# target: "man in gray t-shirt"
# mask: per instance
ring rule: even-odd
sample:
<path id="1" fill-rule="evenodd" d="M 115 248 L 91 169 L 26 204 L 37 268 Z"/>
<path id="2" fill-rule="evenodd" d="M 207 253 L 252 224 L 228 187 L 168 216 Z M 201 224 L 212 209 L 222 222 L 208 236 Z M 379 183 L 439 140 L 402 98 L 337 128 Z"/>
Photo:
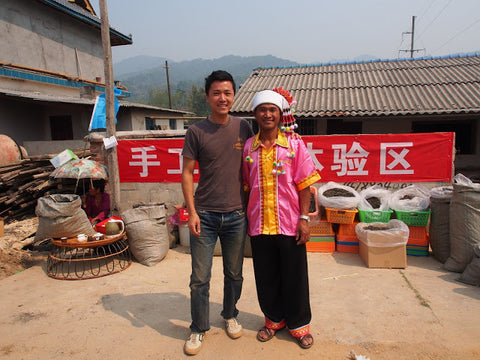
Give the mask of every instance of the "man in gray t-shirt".
<path id="1" fill-rule="evenodd" d="M 244 245 L 246 234 L 246 219 L 244 209 L 244 198 L 241 172 L 243 148 L 246 140 L 255 134 L 246 120 L 228 115 L 233 104 L 235 91 L 235 83 L 231 75 L 224 71 L 215 71 L 205 79 L 206 99 L 210 106 L 211 116 L 191 126 L 186 133 L 183 151 L 182 189 L 189 215 L 190 242 L 192 263 L 192 272 L 190 281 L 192 322 L 190 326 L 191 333 L 184 346 L 185 354 L 196 355 L 200 350 L 204 334 L 210 328 L 209 317 L 209 289 L 214 248 L 218 237 L 221 243 L 224 271 L 224 295 L 222 315 L 228 336 L 233 339 L 239 338 L 244 331 L 237 320 L 238 311 L 236 305 L 241 293 L 243 278 L 242 272 Z M 201 173 L 194 197 L 194 185 L 193 176 L 196 162 Z"/>

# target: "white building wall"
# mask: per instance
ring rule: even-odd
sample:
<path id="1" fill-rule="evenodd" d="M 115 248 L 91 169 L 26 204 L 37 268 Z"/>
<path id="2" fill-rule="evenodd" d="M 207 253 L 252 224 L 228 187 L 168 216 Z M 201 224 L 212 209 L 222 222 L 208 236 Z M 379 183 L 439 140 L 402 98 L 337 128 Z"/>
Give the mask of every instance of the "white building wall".
<path id="1" fill-rule="evenodd" d="M 13 1 L 0 1 L 0 10 L 0 61 L 25 66 L 67 74 L 72 76 L 95 81 L 95 77 L 104 77 L 101 35 L 99 31 L 79 22 L 71 17 L 34 1 L 17 0 Z"/>

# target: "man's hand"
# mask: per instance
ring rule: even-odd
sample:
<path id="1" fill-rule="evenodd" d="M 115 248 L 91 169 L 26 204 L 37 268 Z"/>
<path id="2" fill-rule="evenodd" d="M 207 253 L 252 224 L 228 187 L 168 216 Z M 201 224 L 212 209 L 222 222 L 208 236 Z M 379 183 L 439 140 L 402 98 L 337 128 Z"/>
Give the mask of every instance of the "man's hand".
<path id="1" fill-rule="evenodd" d="M 307 221 L 300 219 L 298 225 L 297 224 L 296 235 L 297 245 L 299 245 L 304 244 L 310 240 L 310 229 L 308 224 Z"/>
<path id="2" fill-rule="evenodd" d="M 197 213 L 195 211 L 195 213 L 191 215 L 189 213 L 189 217 L 188 226 L 191 233 L 196 236 L 200 236 L 201 229 L 200 224 L 200 219 Z"/>
<path id="3" fill-rule="evenodd" d="M 309 225 L 307 221 L 303 219 L 299 219 L 296 231 L 297 237 L 296 235 L 297 245 L 304 244 L 310 240 L 310 230 Z M 299 191 L 300 209 L 300 214 L 308 214 L 309 207 L 310 203 L 310 188 L 309 186 Z"/>

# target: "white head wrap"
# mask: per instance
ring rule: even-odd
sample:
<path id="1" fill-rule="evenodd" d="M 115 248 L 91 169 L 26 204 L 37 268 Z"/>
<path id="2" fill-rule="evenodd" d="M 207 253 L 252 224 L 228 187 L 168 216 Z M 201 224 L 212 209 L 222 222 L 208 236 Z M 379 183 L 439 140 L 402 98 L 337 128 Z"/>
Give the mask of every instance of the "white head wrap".
<path id="1" fill-rule="evenodd" d="M 281 87 L 277 87 L 272 90 L 264 90 L 257 93 L 254 97 L 253 102 L 253 106 L 252 110 L 255 111 L 256 107 L 260 105 L 260 104 L 269 103 L 276 105 L 280 109 L 282 114 L 280 130 L 288 132 L 293 132 L 298 126 L 293 115 L 295 111 L 294 106 L 297 103 L 289 92 Z"/>
<path id="2" fill-rule="evenodd" d="M 259 92 L 254 96 L 253 103 L 252 111 L 254 111 L 256 107 L 262 104 L 266 103 L 270 103 L 276 105 L 281 111 L 282 113 L 284 108 L 289 106 L 288 103 L 283 96 L 276 92 L 271 90 L 264 90 Z"/>

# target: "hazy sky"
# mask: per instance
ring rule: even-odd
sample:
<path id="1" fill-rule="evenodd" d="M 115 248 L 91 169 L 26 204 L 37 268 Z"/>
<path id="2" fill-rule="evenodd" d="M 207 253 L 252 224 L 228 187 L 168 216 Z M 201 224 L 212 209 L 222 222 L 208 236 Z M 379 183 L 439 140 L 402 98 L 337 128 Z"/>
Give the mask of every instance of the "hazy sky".
<path id="1" fill-rule="evenodd" d="M 133 45 L 113 47 L 113 62 L 140 55 L 146 55 L 164 57 L 174 61 L 190 60 L 198 58 L 212 59 L 227 55 L 251 56 L 262 55 L 271 55 L 305 64 L 319 63 L 335 60 L 350 60 L 365 54 L 381 58 L 392 59 L 411 56 L 398 50 L 410 49 L 410 35 L 401 33 L 411 32 L 412 16 L 416 16 L 414 49 L 423 49 L 414 56 L 441 56 L 455 53 L 480 51 L 480 0 L 271 0 L 244 0 L 240 1 L 192 0 L 107 0 L 109 21 L 111 26 L 123 33 L 133 35 Z M 90 1 L 100 17 L 98 0 Z"/>

